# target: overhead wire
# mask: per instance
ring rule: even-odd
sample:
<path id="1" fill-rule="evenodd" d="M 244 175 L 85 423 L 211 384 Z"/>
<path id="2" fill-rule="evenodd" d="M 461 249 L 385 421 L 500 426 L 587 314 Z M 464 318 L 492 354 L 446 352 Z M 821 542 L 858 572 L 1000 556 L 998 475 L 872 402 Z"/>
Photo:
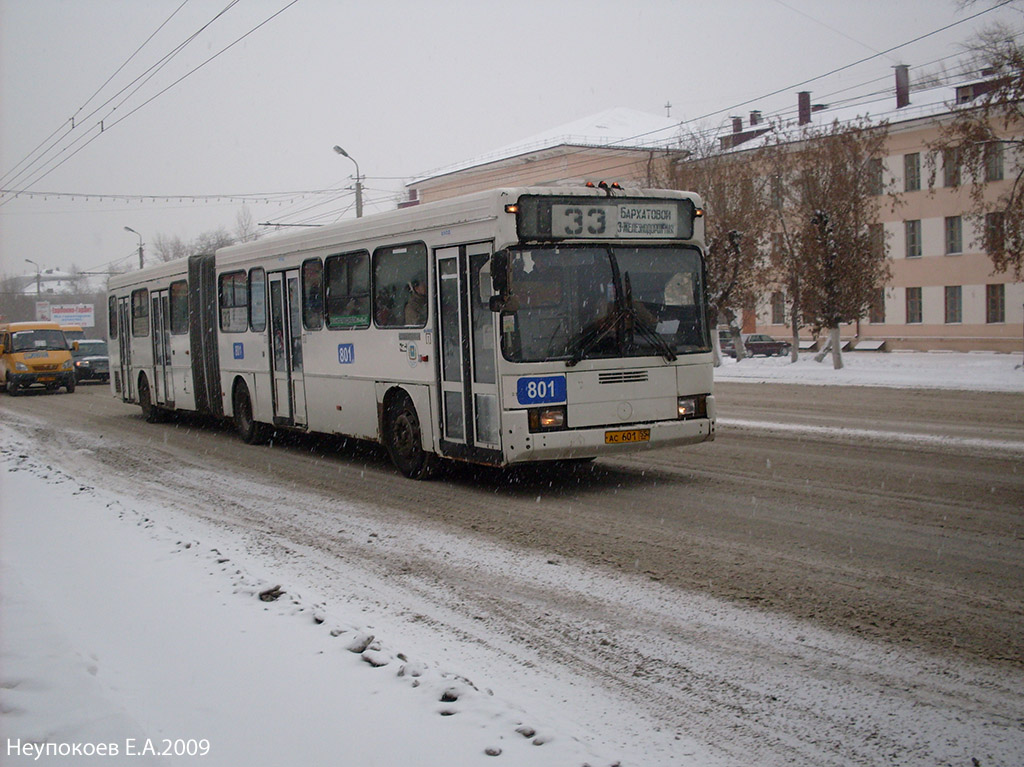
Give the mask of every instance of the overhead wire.
<path id="1" fill-rule="evenodd" d="M 107 131 L 127 119 L 159 97 L 202 68 L 267 24 L 300 0 L 292 0 L 288 4 L 214 54 L 145 101 L 115 121 L 111 125 L 103 127 L 99 133 L 95 135 L 84 144 L 44 173 L 38 174 L 27 183 L 29 187 L 40 181 L 73 157 Z M 5 200 L 0 200 L 0 207 L 14 198 L 9 197 Z M 232 0 L 226 11 L 240 0 Z"/>
<path id="2" fill-rule="evenodd" d="M 157 28 L 107 79 L 73 114 L 44 139 L 22 159 L 0 177 L 0 183 L 5 183 L 11 173 L 32 157 L 43 145 L 59 132 L 69 122 L 73 123 L 75 118 L 138 54 L 189 1 L 184 0 Z"/>
<path id="3" fill-rule="evenodd" d="M 6 183 L 12 184 L 36 165 L 43 163 L 43 167 L 56 161 L 62 153 L 75 146 L 98 127 L 102 134 L 104 120 L 112 114 L 181 52 L 203 32 L 235 6 L 241 0 L 231 0 L 226 7 L 217 13 L 214 17 L 159 59 L 152 65 L 90 112 L 77 126 L 74 121 L 74 116 L 69 120 L 71 124 L 64 134 L 46 148 L 41 155 Z M 91 124 L 87 132 L 57 151 L 55 156 L 45 157 L 85 121 L 91 120 L 98 112 L 141 80 L 143 82 L 130 93 L 97 124 Z M 26 186 L 30 186 L 38 181 L 41 177 L 26 182 Z M 37 176 L 42 171 L 36 170 Z"/>

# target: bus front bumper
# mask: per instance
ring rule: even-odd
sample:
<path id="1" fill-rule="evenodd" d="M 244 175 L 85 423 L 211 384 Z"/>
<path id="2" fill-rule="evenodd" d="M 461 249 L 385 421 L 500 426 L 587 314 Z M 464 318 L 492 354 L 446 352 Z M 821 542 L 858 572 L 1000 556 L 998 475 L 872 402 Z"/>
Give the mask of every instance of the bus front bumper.
<path id="1" fill-rule="evenodd" d="M 711 418 L 695 418 L 686 420 L 661 421 L 569 430 L 529 433 L 526 422 L 514 425 L 506 443 L 505 454 L 507 463 L 596 457 L 634 452 L 638 450 L 694 444 L 713 440 L 715 435 L 715 420 Z"/>

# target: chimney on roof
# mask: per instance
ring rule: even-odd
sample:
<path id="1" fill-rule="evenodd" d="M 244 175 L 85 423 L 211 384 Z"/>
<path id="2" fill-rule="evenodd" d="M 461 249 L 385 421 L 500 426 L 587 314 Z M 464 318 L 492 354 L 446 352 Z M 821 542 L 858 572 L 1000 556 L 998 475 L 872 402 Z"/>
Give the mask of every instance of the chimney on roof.
<path id="1" fill-rule="evenodd" d="M 733 116 L 731 119 L 732 121 L 732 131 L 737 134 L 742 132 L 743 128 L 742 121 L 742 117 Z"/>
<path id="2" fill-rule="evenodd" d="M 904 64 L 894 66 L 895 72 L 896 96 L 897 108 L 901 108 L 910 104 L 910 93 L 909 66 Z"/>
<path id="3" fill-rule="evenodd" d="M 754 110 L 750 112 L 750 125 L 753 126 L 760 124 L 762 116 L 762 112 L 758 110 Z"/>
<path id="4" fill-rule="evenodd" d="M 811 103 L 809 91 L 802 91 L 798 93 L 798 125 L 805 125 L 811 123 Z"/>

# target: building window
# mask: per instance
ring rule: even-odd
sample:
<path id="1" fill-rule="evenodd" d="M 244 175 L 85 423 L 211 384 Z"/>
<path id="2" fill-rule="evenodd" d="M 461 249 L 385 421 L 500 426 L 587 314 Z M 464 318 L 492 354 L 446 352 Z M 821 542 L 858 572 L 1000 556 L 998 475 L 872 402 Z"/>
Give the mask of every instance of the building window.
<path id="1" fill-rule="evenodd" d="M 885 289 L 882 288 L 877 290 L 870 306 L 869 318 L 869 322 L 873 324 L 885 324 Z"/>
<path id="2" fill-rule="evenodd" d="M 304 260 L 302 267 L 302 319 L 304 327 L 309 330 L 320 330 L 323 326 L 323 307 L 324 303 L 323 276 L 323 262 L 318 258 Z"/>
<path id="3" fill-rule="evenodd" d="M 869 159 L 867 166 L 868 180 L 868 194 L 875 195 L 881 195 L 884 191 L 883 166 L 882 160 L 878 158 Z"/>
<path id="4" fill-rule="evenodd" d="M 986 286 L 986 322 L 990 324 L 1005 322 L 1005 284 L 990 284 Z"/>
<path id="5" fill-rule="evenodd" d="M 956 187 L 960 185 L 961 181 L 961 174 L 960 151 L 956 148 L 943 150 L 943 178 L 945 187 Z"/>
<path id="6" fill-rule="evenodd" d="M 984 152 L 985 168 L 985 180 L 989 182 L 1000 181 L 1004 179 L 1003 153 L 1003 146 L 1002 142 L 996 141 L 986 143 Z"/>
<path id="7" fill-rule="evenodd" d="M 922 287 L 908 287 L 906 290 L 906 320 L 907 324 L 914 324 L 922 322 Z"/>
<path id="8" fill-rule="evenodd" d="M 945 251 L 947 255 L 962 253 L 962 216 L 945 217 Z"/>
<path id="9" fill-rule="evenodd" d="M 906 246 L 906 258 L 920 257 L 922 255 L 921 224 L 921 220 L 911 220 L 905 222 Z"/>
<path id="10" fill-rule="evenodd" d="M 945 322 L 948 324 L 962 322 L 962 290 L 961 286 L 945 286 Z"/>
<path id="11" fill-rule="evenodd" d="M 988 254 L 993 255 L 998 255 L 1004 253 L 1005 243 L 1005 219 L 1003 211 L 998 211 L 985 214 L 985 226 L 984 245 Z"/>
<path id="12" fill-rule="evenodd" d="M 921 170 L 920 153 L 904 154 L 904 188 L 906 192 L 919 191 L 921 188 Z"/>
<path id="13" fill-rule="evenodd" d="M 786 321 L 785 312 L 785 295 L 781 291 L 777 291 L 772 294 L 771 301 L 771 323 L 775 325 L 785 325 Z"/>
<path id="14" fill-rule="evenodd" d="M 868 236 L 871 255 L 876 258 L 885 258 L 885 234 L 884 225 L 880 223 L 868 224 Z"/>

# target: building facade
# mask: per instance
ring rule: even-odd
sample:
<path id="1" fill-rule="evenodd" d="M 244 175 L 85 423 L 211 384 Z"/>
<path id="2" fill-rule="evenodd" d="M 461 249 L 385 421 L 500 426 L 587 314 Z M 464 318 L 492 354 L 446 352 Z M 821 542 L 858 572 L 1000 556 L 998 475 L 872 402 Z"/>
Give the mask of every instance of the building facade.
<path id="1" fill-rule="evenodd" d="M 1024 284 L 1010 272 L 996 272 L 989 254 L 982 249 L 981 227 L 992 224 L 992 219 L 972 216 L 971 187 L 952 154 L 942 155 L 932 149 L 953 117 L 952 105 L 970 100 L 970 94 L 978 92 L 980 83 L 902 91 L 898 67 L 896 98 L 834 110 L 826 108 L 807 113 L 801 103 L 802 119 L 818 123 L 867 114 L 875 121 L 888 121 L 887 145 L 881 167 L 883 183 L 880 192 L 894 199 L 879 206 L 879 221 L 891 261 L 891 277 L 868 316 L 842 328 L 842 338 L 853 348 L 935 350 L 1019 352 L 1024 344 Z M 778 289 L 759 296 L 756 305 L 743 311 L 743 330 L 785 337 L 790 335 L 786 295 Z M 1021 175 L 1020 160 L 994 143 L 982 182 L 985 198 L 995 202 Z M 992 126 L 1000 138 L 1024 139 L 1024 124 Z"/>

